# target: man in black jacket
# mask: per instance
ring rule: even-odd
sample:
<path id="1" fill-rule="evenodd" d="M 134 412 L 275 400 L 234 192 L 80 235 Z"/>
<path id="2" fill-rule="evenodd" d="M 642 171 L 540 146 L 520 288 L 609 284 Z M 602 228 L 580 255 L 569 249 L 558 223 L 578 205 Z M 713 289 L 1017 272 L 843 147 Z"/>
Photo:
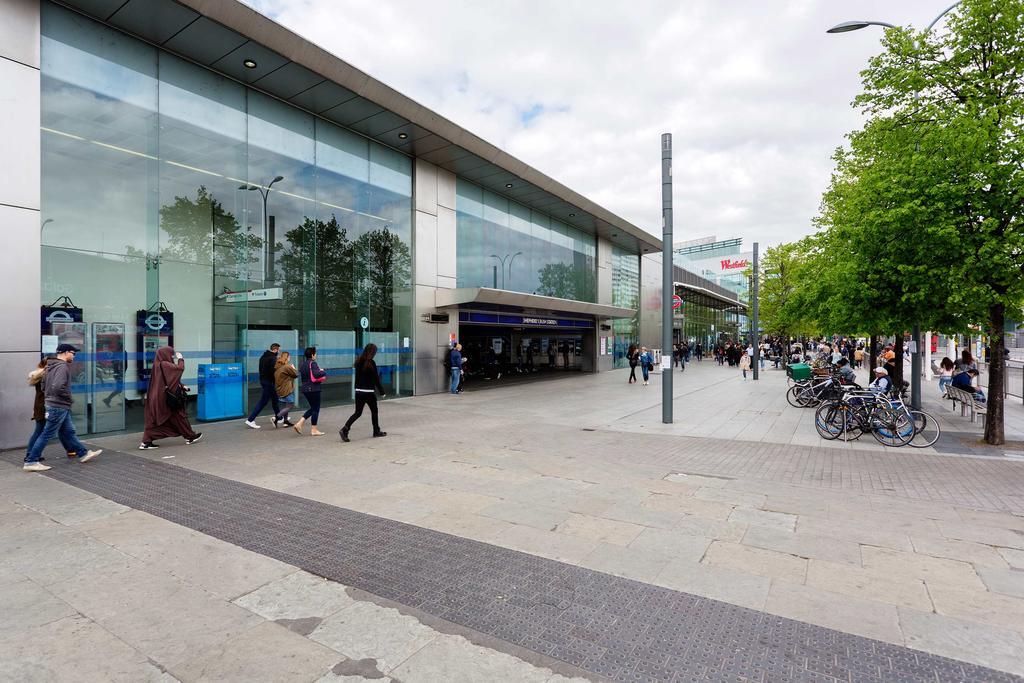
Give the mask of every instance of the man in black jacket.
<path id="1" fill-rule="evenodd" d="M 245 422 L 246 426 L 255 429 L 261 429 L 254 420 L 270 401 L 274 412 L 272 422 L 276 428 L 278 424 L 277 415 L 280 411 L 279 401 L 277 395 L 274 376 L 277 357 L 280 349 L 280 344 L 274 342 L 262 355 L 259 360 L 259 377 L 261 388 L 261 397 Z"/>
<path id="2" fill-rule="evenodd" d="M 61 442 L 67 447 L 73 448 L 82 463 L 87 462 L 102 453 L 102 449 L 90 450 L 77 438 L 71 415 L 72 402 L 70 364 L 74 359 L 78 349 L 70 344 L 62 343 L 57 347 L 56 356 L 47 359 L 44 378 L 44 401 L 46 424 L 42 432 L 27 455 L 23 467 L 25 471 L 36 472 L 52 469 L 40 462 L 41 455 L 48 441 L 55 435 L 59 435 Z"/>

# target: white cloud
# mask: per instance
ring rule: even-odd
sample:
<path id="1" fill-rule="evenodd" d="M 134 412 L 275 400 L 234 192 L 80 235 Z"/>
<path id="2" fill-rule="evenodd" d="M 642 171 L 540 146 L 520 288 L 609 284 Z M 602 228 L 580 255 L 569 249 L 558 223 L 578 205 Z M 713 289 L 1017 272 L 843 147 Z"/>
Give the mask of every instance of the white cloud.
<path id="1" fill-rule="evenodd" d="M 859 90 L 859 71 L 879 48 L 880 31 L 872 28 L 850 34 L 826 35 L 825 28 L 847 19 L 877 19 L 923 27 L 941 8 L 936 2 L 865 0 L 713 1 L 586 2 L 581 0 L 470 3 L 442 0 L 427 3 L 410 0 L 250 0 L 253 6 L 305 37 L 645 229 L 660 232 L 660 133 L 673 132 L 676 240 L 713 234 L 772 244 L 807 235 L 831 170 L 831 153 L 861 120 L 848 104 Z"/>

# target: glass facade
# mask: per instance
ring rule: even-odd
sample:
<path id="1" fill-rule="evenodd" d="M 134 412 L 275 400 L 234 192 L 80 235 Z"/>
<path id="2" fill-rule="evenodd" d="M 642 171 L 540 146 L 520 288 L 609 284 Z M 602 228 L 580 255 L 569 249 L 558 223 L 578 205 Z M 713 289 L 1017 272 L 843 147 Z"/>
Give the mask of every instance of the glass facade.
<path id="1" fill-rule="evenodd" d="M 555 219 L 459 178 L 456 185 L 457 193 L 457 287 L 487 287 L 596 303 L 596 238 Z"/>
<path id="2" fill-rule="evenodd" d="M 630 308 L 638 312 L 640 300 L 640 258 L 638 254 L 629 252 L 613 246 L 612 251 L 612 305 Z M 638 343 L 638 314 L 630 318 L 617 318 L 612 321 L 613 335 L 612 353 L 614 367 L 628 367 L 626 353 L 630 344 Z"/>
<path id="3" fill-rule="evenodd" d="M 185 383 L 195 386 L 199 363 L 246 363 L 249 383 L 248 402 L 256 395 L 255 360 L 272 340 L 294 354 L 309 344 L 319 346 L 319 361 L 329 372 L 324 404 L 351 401 L 351 363 L 358 348 L 371 340 L 383 348 L 378 359 L 389 395 L 412 393 L 411 231 L 412 162 L 406 156 L 55 5 L 44 3 L 42 10 L 42 305 L 66 295 L 79 309 L 87 332 L 98 324 L 125 324 L 124 363 L 102 356 L 99 342 L 84 358 L 102 367 L 102 391 L 79 383 L 74 389 L 87 398 L 76 402 L 93 413 L 92 431 L 138 427 L 148 362 L 155 347 L 170 342 L 186 357 Z M 127 408 L 127 424 L 94 420 L 112 401 Z M 139 322 L 156 312 L 170 323 L 162 330 L 148 329 Z"/>
<path id="4" fill-rule="evenodd" d="M 685 341 L 692 347 L 699 343 L 707 353 L 714 346 L 739 339 L 740 321 L 741 316 L 735 307 L 723 307 L 723 303 L 700 293 L 677 287 L 676 292 L 683 300 L 682 306 L 674 314 L 674 340 L 678 342 Z"/>

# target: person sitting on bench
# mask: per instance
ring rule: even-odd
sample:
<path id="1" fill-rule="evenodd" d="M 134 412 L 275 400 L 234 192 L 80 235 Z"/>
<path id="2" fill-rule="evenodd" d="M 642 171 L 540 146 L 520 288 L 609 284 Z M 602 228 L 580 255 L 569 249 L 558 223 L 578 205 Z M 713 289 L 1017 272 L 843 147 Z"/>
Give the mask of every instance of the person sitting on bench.
<path id="1" fill-rule="evenodd" d="M 950 386 L 963 391 L 972 395 L 976 402 L 983 403 L 986 401 L 984 392 L 979 388 L 973 385 L 973 381 L 979 375 L 978 370 L 974 368 L 970 368 L 953 376 Z"/>

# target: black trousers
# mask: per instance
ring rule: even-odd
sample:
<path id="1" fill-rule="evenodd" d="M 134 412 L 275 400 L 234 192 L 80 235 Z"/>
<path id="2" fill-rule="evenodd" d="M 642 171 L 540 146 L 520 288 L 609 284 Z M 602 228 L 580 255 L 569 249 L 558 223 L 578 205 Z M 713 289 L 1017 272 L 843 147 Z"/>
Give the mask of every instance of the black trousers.
<path id="1" fill-rule="evenodd" d="M 637 380 L 636 375 L 636 365 L 630 365 L 630 370 L 631 370 L 630 374 L 629 381 L 635 381 Z"/>
<path id="2" fill-rule="evenodd" d="M 377 397 L 375 393 L 357 391 L 355 394 L 355 410 L 345 424 L 343 429 L 347 431 L 351 428 L 352 424 L 361 417 L 364 406 L 368 406 L 370 411 L 373 430 L 375 434 L 381 431 L 378 419 L 378 414 Z"/>

